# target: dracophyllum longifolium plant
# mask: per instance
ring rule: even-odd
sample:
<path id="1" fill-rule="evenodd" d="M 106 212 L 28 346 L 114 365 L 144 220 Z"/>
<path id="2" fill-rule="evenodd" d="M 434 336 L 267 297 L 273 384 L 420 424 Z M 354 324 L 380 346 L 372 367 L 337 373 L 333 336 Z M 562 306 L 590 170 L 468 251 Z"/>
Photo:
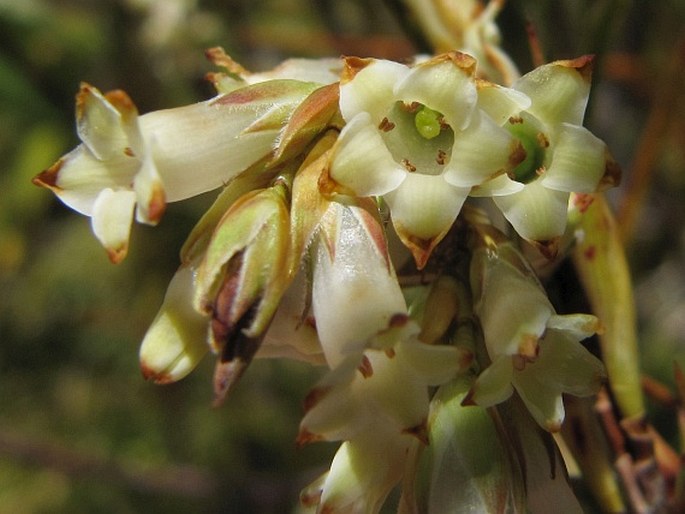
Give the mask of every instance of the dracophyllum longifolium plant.
<path id="1" fill-rule="evenodd" d="M 278 148 L 292 114 L 323 83 L 307 81 L 308 77 L 329 82 L 336 80 L 328 62 L 319 73 L 313 74 L 314 64 L 295 65 L 256 77 L 234 75 L 230 90 L 204 102 L 140 115 L 131 99 L 122 90 L 103 94 L 89 84 L 82 84 L 76 103 L 77 131 L 82 144 L 61 158 L 51 167 L 36 177 L 34 181 L 53 190 L 64 203 L 81 213 L 91 217 L 93 230 L 114 263 L 121 261 L 127 253 L 130 229 L 134 214 L 139 223 L 156 224 L 162 216 L 167 202 L 182 200 L 219 187 L 261 161 L 268 167 L 269 158 L 279 153 Z M 287 144 L 297 135 L 289 133 Z M 301 71 L 299 80 L 290 78 Z"/>
<path id="2" fill-rule="evenodd" d="M 480 374 L 469 394 L 467 401 L 486 407 L 505 401 L 515 390 L 539 425 L 550 431 L 558 431 L 564 418 L 563 392 L 578 396 L 588 396 L 597 392 L 605 376 L 603 364 L 579 342 L 596 333 L 600 328 L 599 319 L 589 314 L 558 315 L 534 273 L 520 252 L 500 233 L 490 226 L 480 226 L 476 230 L 471 267 L 471 280 L 474 297 L 474 311 L 480 323 L 490 363 Z"/>
<path id="3" fill-rule="evenodd" d="M 497 123 L 479 106 L 475 75 L 476 61 L 472 56 L 452 51 L 411 66 L 384 60 L 351 58 L 346 59 L 340 87 L 340 109 L 346 124 L 341 133 L 330 167 L 328 179 L 321 184 L 324 192 L 335 191 L 353 195 L 382 197 L 390 208 L 393 226 L 405 245 L 411 250 L 420 269 L 425 265 L 432 251 L 450 229 L 472 188 L 500 174 L 511 172 L 525 156 L 516 137 Z M 525 95 L 513 92 L 508 98 L 521 109 L 530 105 Z"/>
<path id="4" fill-rule="evenodd" d="M 503 126 L 522 143 L 526 158 L 509 172 L 475 188 L 473 195 L 493 197 L 494 202 L 519 235 L 535 244 L 547 255 L 555 255 L 558 240 L 563 234 L 566 226 L 568 204 L 570 193 L 594 192 L 617 184 L 621 172 L 609 153 L 605 144 L 582 125 L 590 91 L 592 56 L 586 56 L 574 60 L 558 61 L 538 67 L 514 82 L 512 88 L 530 98 L 530 105 L 518 111 L 510 110 L 505 119 L 501 117 L 509 110 L 496 97 L 501 96 L 500 87 L 482 82 L 478 93 L 482 108 L 501 122 Z"/>

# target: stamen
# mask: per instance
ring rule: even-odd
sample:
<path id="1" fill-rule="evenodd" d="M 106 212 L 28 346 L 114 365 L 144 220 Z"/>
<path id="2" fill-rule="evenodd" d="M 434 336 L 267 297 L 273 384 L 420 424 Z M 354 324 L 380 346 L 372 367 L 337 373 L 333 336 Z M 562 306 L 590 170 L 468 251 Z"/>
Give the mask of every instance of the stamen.
<path id="1" fill-rule="evenodd" d="M 388 132 L 395 128 L 395 123 L 389 121 L 387 117 L 384 117 L 378 126 L 378 129 L 384 132 Z"/>
<path id="2" fill-rule="evenodd" d="M 410 172 L 415 172 L 417 168 L 407 159 L 405 158 L 406 159 L 402 159 L 401 164 Z"/>

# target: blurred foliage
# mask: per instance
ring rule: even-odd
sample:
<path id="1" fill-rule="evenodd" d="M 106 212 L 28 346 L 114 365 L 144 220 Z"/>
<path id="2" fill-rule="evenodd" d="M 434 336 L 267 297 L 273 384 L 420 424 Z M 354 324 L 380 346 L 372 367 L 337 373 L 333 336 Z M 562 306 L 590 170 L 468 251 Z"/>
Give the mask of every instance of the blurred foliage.
<path id="1" fill-rule="evenodd" d="M 201 56 L 204 48 L 219 45 L 250 69 L 266 69 L 288 56 L 363 55 L 401 59 L 416 52 L 383 2 L 374 0 L 0 0 L 0 317 L 0 512 L 168 512 L 279 513 L 293 511 L 299 489 L 324 469 L 336 445 L 318 444 L 296 451 L 294 440 L 305 394 L 321 372 L 298 363 L 257 361 L 224 408 L 210 409 L 210 361 L 178 385 L 159 387 L 143 382 L 138 371 L 137 346 L 160 303 L 184 237 L 211 200 L 211 195 L 171 207 L 159 228 L 135 227 L 130 255 L 122 265 L 112 266 L 90 232 L 88 220 L 64 208 L 47 192 L 31 186 L 30 179 L 75 144 L 73 97 L 82 79 L 103 90 L 124 88 L 142 112 L 192 102 L 212 95 L 203 75 L 212 68 Z M 625 182 L 611 197 L 627 225 L 625 232 L 636 282 L 645 372 L 670 385 L 674 359 L 685 365 L 685 94 L 685 3 L 678 0 L 544 0 L 510 0 L 499 20 L 505 44 L 524 72 L 532 66 L 525 22 L 534 27 L 547 60 L 593 52 L 599 54 L 589 124 L 597 135 L 607 141 L 625 170 Z M 669 436 L 675 435 L 673 413 L 654 404 L 657 423 Z"/>

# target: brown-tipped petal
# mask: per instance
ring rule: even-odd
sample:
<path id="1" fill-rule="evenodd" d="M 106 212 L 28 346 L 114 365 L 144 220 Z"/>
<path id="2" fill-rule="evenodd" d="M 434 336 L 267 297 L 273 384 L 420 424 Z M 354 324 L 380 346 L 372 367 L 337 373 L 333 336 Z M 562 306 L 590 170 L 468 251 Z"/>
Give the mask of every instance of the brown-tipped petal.
<path id="1" fill-rule="evenodd" d="M 326 439 L 319 435 L 310 432 L 305 429 L 301 428 L 297 436 L 296 440 L 296 444 L 298 448 L 300 448 L 310 443 L 323 441 Z"/>
<path id="2" fill-rule="evenodd" d="M 51 190 L 57 194 L 62 190 L 57 184 L 59 172 L 64 162 L 64 158 L 61 158 L 51 166 L 37 175 L 32 179 L 32 183 L 37 186 L 44 187 Z"/>
<path id="3" fill-rule="evenodd" d="M 553 64 L 575 69 L 583 78 L 586 82 L 590 83 L 594 66 L 595 56 L 592 54 L 588 54 L 573 59 L 556 61 Z"/>
<path id="4" fill-rule="evenodd" d="M 402 433 L 405 434 L 410 435 L 418 439 L 425 446 L 429 445 L 429 436 L 427 420 L 424 420 L 423 422 L 413 427 L 408 428 L 403 430 Z"/>
<path id="5" fill-rule="evenodd" d="M 239 358 L 224 362 L 220 360 L 216 363 L 213 381 L 214 397 L 212 404 L 215 408 L 221 406 L 225 400 L 228 394 L 235 386 L 248 366 L 250 361 L 245 361 Z"/>
<path id="6" fill-rule="evenodd" d="M 619 164 L 615 160 L 607 147 L 605 154 L 605 160 L 606 162 L 604 174 L 600 180 L 597 188 L 597 192 L 601 192 L 620 185 L 622 176 L 622 170 Z"/>
<path id="7" fill-rule="evenodd" d="M 359 72 L 374 62 L 376 61 L 371 58 L 345 57 L 343 70 L 341 76 L 341 85 L 351 82 Z"/>

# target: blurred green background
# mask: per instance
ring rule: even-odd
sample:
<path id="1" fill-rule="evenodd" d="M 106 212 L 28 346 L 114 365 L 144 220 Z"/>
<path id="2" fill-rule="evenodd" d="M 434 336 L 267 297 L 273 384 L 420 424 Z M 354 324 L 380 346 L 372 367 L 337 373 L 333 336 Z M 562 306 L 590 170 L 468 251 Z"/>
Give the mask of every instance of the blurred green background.
<path id="1" fill-rule="evenodd" d="M 119 266 L 111 265 L 90 231 L 89 220 L 65 208 L 49 192 L 33 186 L 29 180 L 76 144 L 73 109 L 74 95 L 82 79 L 103 90 L 126 89 L 142 112 L 189 103 L 211 97 L 212 89 L 202 76 L 213 68 L 203 57 L 204 48 L 219 45 L 250 70 L 265 70 L 288 56 L 359 55 L 403 59 L 421 47 L 404 36 L 387 3 L 374 0 L 0 0 L 0 513 L 81 512 L 119 513 L 138 512 L 276 513 L 295 512 L 299 489 L 323 471 L 337 445 L 319 443 L 297 451 L 294 444 L 303 398 L 322 372 L 299 363 L 257 361 L 223 408 L 210 408 L 212 358 L 181 383 L 162 387 L 143 382 L 138 367 L 137 346 L 161 302 L 167 284 L 178 263 L 178 251 L 187 233 L 211 200 L 211 195 L 171 206 L 159 227 L 134 226 L 129 257 Z M 620 215 L 635 276 L 645 373 L 671 385 L 673 362 L 685 356 L 685 2 L 679 0 L 648 1 L 610 0 L 510 0 L 499 20 L 506 48 L 525 72 L 531 67 L 525 21 L 535 27 L 547 60 L 597 53 L 599 58 L 587 124 L 608 143 L 625 171 L 624 184 L 610 195 Z M 673 413 L 654 404 L 654 419 L 669 438 L 676 434 Z"/>

